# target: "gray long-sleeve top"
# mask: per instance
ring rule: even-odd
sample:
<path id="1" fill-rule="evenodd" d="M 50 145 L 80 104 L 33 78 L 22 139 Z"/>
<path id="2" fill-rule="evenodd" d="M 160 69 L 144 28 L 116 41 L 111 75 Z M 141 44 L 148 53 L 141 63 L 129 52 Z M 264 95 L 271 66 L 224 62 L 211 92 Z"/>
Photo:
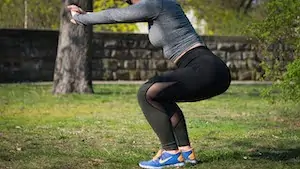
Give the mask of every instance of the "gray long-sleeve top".
<path id="1" fill-rule="evenodd" d="M 142 22 L 148 22 L 149 26 L 149 39 L 152 44 L 157 47 L 162 47 L 165 57 L 173 61 L 184 52 L 194 45 L 198 43 L 204 44 L 200 36 L 196 32 L 186 16 L 183 11 L 179 4 L 174 0 L 142 0 L 137 3 L 124 8 L 114 8 L 91 13 L 73 15 L 76 22 L 86 25 L 97 24 L 125 23 Z"/>

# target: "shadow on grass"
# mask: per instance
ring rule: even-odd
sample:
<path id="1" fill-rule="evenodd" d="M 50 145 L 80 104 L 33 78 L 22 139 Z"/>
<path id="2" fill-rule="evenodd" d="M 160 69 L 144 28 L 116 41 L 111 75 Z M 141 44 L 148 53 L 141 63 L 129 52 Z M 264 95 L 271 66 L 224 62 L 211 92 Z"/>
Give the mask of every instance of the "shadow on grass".
<path id="1" fill-rule="evenodd" d="M 97 95 L 134 95 L 138 92 L 134 91 L 130 91 L 124 92 L 125 91 L 120 92 L 112 91 L 99 91 L 101 92 L 97 91 L 92 94 Z"/>
<path id="2" fill-rule="evenodd" d="M 298 145 L 294 148 L 274 148 L 262 146 L 260 147 L 255 146 L 254 142 L 249 140 L 244 140 L 242 141 L 237 141 L 232 143 L 227 146 L 223 147 L 218 147 L 222 149 L 221 150 L 217 150 L 213 156 L 208 156 L 205 158 L 201 159 L 202 164 L 203 163 L 208 163 L 212 162 L 216 160 L 243 160 L 252 161 L 267 160 L 273 162 L 281 162 L 288 163 L 293 165 L 295 164 L 300 165 L 300 146 Z M 228 148 L 232 150 L 232 151 L 228 150 Z"/>
<path id="3" fill-rule="evenodd" d="M 262 148 L 258 150 L 250 155 L 251 159 L 256 160 L 262 159 L 274 161 L 286 161 L 295 160 L 300 157 L 300 147 L 296 147 L 298 148 L 288 149 L 278 149 Z M 300 159 L 296 160 L 300 163 Z"/>
<path id="4" fill-rule="evenodd" d="M 244 153 L 249 157 L 249 159 L 253 160 L 257 160 L 262 159 L 274 161 L 287 161 L 299 158 L 298 162 L 299 161 L 300 163 L 300 147 L 298 146 L 295 148 L 286 148 L 288 149 L 280 148 L 260 147 L 255 147 L 252 141 L 237 141 L 232 144 L 232 147 L 246 147 L 248 150 L 249 151 Z"/>
<path id="5" fill-rule="evenodd" d="M 241 97 L 245 96 L 256 97 L 261 97 L 261 91 L 256 91 L 246 92 L 248 93 L 243 92 L 239 91 L 241 92 L 237 92 L 233 91 L 235 92 L 229 91 L 226 92 L 222 94 L 226 96 Z"/>

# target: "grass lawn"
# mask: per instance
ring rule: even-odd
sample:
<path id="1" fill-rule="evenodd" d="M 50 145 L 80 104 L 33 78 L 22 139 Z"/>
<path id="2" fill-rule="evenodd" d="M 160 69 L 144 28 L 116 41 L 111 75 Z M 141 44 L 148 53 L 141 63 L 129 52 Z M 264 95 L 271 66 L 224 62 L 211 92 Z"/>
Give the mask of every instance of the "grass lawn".
<path id="1" fill-rule="evenodd" d="M 133 169 L 138 168 L 138 161 L 151 159 L 159 147 L 158 140 L 145 119 L 136 101 L 136 95 L 139 85 L 94 85 L 95 95 L 83 95 L 51 96 L 51 86 L 43 85 L 17 84 L 0 84 L 0 169 L 10 168 L 15 169 L 30 169 L 35 168 L 58 169 L 84 169 L 88 168 L 113 169 Z M 213 169 L 242 168 L 268 168 L 272 169 L 279 168 L 300 168 L 300 107 L 292 103 L 282 103 L 272 104 L 260 97 L 259 92 L 267 86 L 239 86 L 235 85 L 222 95 L 209 100 L 193 103 L 179 103 L 185 113 L 190 137 L 197 157 L 204 162 L 196 166 L 187 166 L 183 168 Z"/>

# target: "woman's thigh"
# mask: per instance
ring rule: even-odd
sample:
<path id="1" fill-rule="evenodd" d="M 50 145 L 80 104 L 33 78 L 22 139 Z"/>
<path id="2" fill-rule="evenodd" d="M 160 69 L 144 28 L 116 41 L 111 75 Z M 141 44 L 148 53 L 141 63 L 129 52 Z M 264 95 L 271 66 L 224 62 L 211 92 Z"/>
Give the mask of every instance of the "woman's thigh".
<path id="1" fill-rule="evenodd" d="M 166 72 L 160 75 L 154 77 L 150 79 L 146 84 L 152 83 L 151 86 L 157 88 L 163 87 L 156 95 L 155 99 L 158 101 L 179 102 L 184 102 L 197 101 L 209 98 L 217 95 L 221 93 L 228 88 L 220 83 L 217 83 L 216 79 L 221 77 L 216 77 L 215 73 L 208 70 L 203 69 L 200 67 L 195 66 L 193 67 L 189 67 L 181 68 L 171 71 Z"/>

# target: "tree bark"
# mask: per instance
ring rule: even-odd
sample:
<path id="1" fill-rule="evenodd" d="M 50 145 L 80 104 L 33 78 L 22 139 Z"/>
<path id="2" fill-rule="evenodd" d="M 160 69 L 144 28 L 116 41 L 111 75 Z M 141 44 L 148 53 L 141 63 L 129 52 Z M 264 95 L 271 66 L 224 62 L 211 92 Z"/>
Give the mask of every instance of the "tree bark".
<path id="1" fill-rule="evenodd" d="M 246 14 L 247 14 L 249 9 L 251 8 L 253 0 L 242 0 L 238 8 L 238 12 L 242 12 L 241 11 L 243 8 L 243 13 Z"/>
<path id="2" fill-rule="evenodd" d="M 56 62 L 54 71 L 53 94 L 81 93 L 93 93 L 91 74 L 92 40 L 92 26 L 84 26 L 76 25 L 70 22 L 71 17 L 70 12 L 66 7 L 71 4 L 75 4 L 81 7 L 83 10 L 90 11 L 92 10 L 92 6 L 93 0 L 63 0 L 61 12 L 60 32 L 58 45 Z"/>
<path id="3" fill-rule="evenodd" d="M 244 10 L 244 14 L 247 14 L 249 9 L 250 9 L 252 5 L 252 1 L 254 0 L 249 0 Z"/>
<path id="4" fill-rule="evenodd" d="M 241 0 L 241 2 L 238 8 L 237 9 L 238 12 L 240 12 L 240 11 L 243 7 L 246 1 L 247 0 Z"/>

